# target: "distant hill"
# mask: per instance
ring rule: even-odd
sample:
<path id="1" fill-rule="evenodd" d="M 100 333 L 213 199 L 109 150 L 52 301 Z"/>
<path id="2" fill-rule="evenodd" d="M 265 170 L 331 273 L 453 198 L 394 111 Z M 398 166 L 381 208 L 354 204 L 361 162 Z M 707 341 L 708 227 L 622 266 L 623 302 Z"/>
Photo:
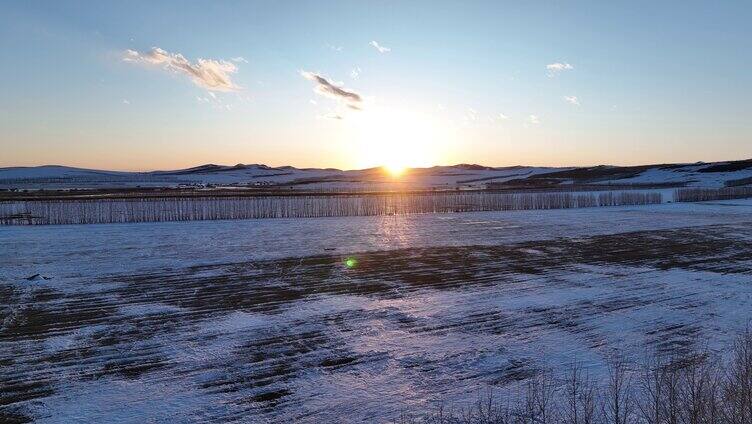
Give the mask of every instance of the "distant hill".
<path id="1" fill-rule="evenodd" d="M 492 167 L 470 164 L 411 169 L 397 179 L 380 168 L 346 171 L 335 169 L 296 168 L 291 166 L 273 167 L 261 164 L 239 164 L 232 166 L 208 164 L 185 169 L 144 172 L 125 172 L 87 169 L 59 166 L 18 167 L 0 168 L 0 189 L 126 188 L 131 187 L 226 186 L 275 186 L 305 189 L 351 189 L 409 188 L 420 189 L 467 187 L 471 188 L 558 187 L 572 185 L 647 185 L 717 187 L 752 184 L 752 159 L 736 161 L 708 163 L 643 165 L 639 166 L 609 166 L 554 168 L 521 166 L 505 167 Z"/>

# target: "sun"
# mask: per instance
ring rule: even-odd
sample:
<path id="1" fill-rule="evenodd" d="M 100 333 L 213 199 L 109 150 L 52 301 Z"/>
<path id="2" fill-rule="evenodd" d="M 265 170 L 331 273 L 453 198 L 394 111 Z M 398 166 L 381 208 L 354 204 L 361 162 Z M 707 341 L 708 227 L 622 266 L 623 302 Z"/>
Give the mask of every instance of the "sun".
<path id="1" fill-rule="evenodd" d="M 432 117 L 413 110 L 381 107 L 373 107 L 358 113 L 351 122 L 354 128 L 353 143 L 354 166 L 362 168 L 381 167 L 393 178 L 403 177 L 409 168 L 433 166 L 441 161 L 443 140 L 439 124 Z"/>
<path id="2" fill-rule="evenodd" d="M 390 175 L 393 177 L 399 177 L 403 175 L 406 171 L 408 167 L 404 165 L 398 164 L 393 164 L 395 163 L 391 164 L 387 164 L 383 165 L 384 170 Z"/>

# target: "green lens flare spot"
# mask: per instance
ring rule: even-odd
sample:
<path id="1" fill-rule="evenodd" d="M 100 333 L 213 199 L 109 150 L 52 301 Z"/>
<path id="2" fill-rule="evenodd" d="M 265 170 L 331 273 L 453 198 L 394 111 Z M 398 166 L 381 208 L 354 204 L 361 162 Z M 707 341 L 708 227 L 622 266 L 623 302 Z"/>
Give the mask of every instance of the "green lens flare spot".
<path id="1" fill-rule="evenodd" d="M 346 259 L 345 259 L 344 263 L 347 268 L 353 268 L 357 266 L 357 260 L 354 258 L 350 257 Z"/>

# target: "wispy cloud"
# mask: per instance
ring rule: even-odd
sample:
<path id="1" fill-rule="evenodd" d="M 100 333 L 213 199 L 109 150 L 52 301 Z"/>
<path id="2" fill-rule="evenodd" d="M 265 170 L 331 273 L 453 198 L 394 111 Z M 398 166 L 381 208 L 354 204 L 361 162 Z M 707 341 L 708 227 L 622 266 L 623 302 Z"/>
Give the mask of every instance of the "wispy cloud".
<path id="1" fill-rule="evenodd" d="M 130 105 L 130 104 L 129 100 L 125 99 L 124 100 L 123 98 L 122 103 L 126 105 Z"/>
<path id="2" fill-rule="evenodd" d="M 568 63 L 557 62 L 546 65 L 546 68 L 549 72 L 549 76 L 553 76 L 561 72 L 574 69 L 574 66 Z"/>
<path id="3" fill-rule="evenodd" d="M 238 69 L 236 65 L 230 61 L 199 58 L 196 63 L 192 63 L 179 53 L 171 53 L 154 46 L 150 52 L 140 52 L 130 49 L 125 51 L 123 61 L 138 63 L 151 66 L 161 66 L 164 70 L 188 76 L 198 86 L 213 91 L 235 91 L 241 89 L 231 80 L 231 74 L 236 73 Z"/>
<path id="4" fill-rule="evenodd" d="M 499 119 L 504 120 L 508 120 L 509 118 L 508 116 L 503 113 L 499 113 L 498 116 Z"/>
<path id="5" fill-rule="evenodd" d="M 351 78 L 357 80 L 359 77 L 362 71 L 361 68 L 356 66 L 357 67 L 353 68 L 350 74 Z"/>
<path id="6" fill-rule="evenodd" d="M 528 116 L 528 118 L 527 123 L 533 125 L 539 125 L 541 122 L 539 116 L 532 114 Z"/>
<path id="7" fill-rule="evenodd" d="M 328 113 L 324 115 L 319 115 L 318 118 L 321 119 L 339 120 L 343 120 L 345 118 L 341 115 L 336 113 Z"/>
<path id="8" fill-rule="evenodd" d="M 206 96 L 195 96 L 198 103 L 209 105 L 213 109 L 217 110 L 221 110 L 232 111 L 232 105 L 224 102 L 222 98 L 218 96 L 213 92 L 209 91 Z"/>
<path id="9" fill-rule="evenodd" d="M 577 96 L 564 96 L 564 100 L 573 105 L 579 106 L 580 104 L 579 100 Z"/>
<path id="10" fill-rule="evenodd" d="M 330 50 L 340 52 L 343 50 L 342 46 L 337 46 L 330 44 L 327 45 L 327 46 Z"/>
<path id="11" fill-rule="evenodd" d="M 341 101 L 348 107 L 357 110 L 362 110 L 362 97 L 358 94 L 352 91 L 340 87 L 331 82 L 319 74 L 306 71 L 300 71 L 301 76 L 316 83 L 314 90 L 317 94 L 335 99 Z"/>
<path id="12" fill-rule="evenodd" d="M 380 53 L 387 53 L 391 51 L 391 48 L 386 47 L 381 45 L 376 41 L 372 41 L 368 44 L 370 45 L 377 49 Z"/>
<path id="13" fill-rule="evenodd" d="M 243 57 L 242 56 L 238 56 L 230 59 L 232 61 L 238 63 L 249 63 L 249 61 Z"/>

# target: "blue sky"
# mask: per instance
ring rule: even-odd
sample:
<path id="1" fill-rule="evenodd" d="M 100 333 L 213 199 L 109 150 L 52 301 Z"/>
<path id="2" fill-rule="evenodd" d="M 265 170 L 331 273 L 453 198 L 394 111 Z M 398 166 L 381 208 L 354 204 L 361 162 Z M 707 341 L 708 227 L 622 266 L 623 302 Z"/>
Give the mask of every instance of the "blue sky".
<path id="1" fill-rule="evenodd" d="M 1 92 L 0 101 L 0 166 L 53 164 L 131 170 L 179 168 L 208 162 L 355 168 L 395 163 L 411 166 L 460 163 L 558 165 L 625 164 L 737 159 L 752 156 L 752 100 L 752 2 L 610 2 L 596 1 L 508 2 L 375 1 L 307 2 L 66 2 L 10 1 L 0 6 Z M 179 54 L 196 70 L 199 58 L 232 65 L 230 90 L 209 86 L 168 63 Z M 318 85 L 300 71 L 321 76 L 334 87 L 359 96 L 358 111 L 341 96 L 314 91 Z M 161 48 L 168 59 L 154 63 L 153 47 Z M 380 51 L 371 42 L 390 49 Z"/>

